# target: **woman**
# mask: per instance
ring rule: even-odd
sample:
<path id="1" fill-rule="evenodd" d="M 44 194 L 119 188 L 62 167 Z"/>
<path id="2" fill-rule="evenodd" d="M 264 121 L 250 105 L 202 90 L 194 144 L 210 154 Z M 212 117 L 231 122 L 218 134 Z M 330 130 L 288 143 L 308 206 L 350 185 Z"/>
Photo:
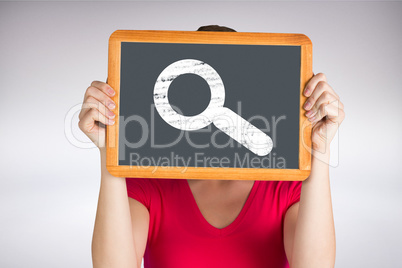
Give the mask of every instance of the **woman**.
<path id="1" fill-rule="evenodd" d="M 321 73 L 314 76 L 307 84 L 303 94 L 308 98 L 304 106 L 306 115 L 313 124 L 312 135 L 313 152 L 311 174 L 304 182 L 200 180 L 136 179 L 114 177 L 106 170 L 105 128 L 101 124 L 113 124 L 115 106 L 111 98 L 114 94 L 113 90 L 106 82 L 94 81 L 86 91 L 79 124 L 81 130 L 99 147 L 101 158 L 101 184 L 92 244 L 93 267 L 140 267 L 143 256 L 146 268 L 165 267 L 290 267 L 333 267 L 335 260 L 335 237 L 328 168 L 330 143 L 344 117 L 343 104 L 339 101 L 339 97 L 327 83 L 325 75 Z M 197 30 L 210 31 L 235 31 L 226 27 L 212 25 L 201 27 Z"/>

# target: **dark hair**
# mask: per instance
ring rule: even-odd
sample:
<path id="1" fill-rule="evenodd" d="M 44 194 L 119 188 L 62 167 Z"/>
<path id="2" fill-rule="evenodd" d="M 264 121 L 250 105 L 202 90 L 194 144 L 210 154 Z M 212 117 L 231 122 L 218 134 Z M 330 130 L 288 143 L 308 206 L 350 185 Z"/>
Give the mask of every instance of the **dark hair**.
<path id="1" fill-rule="evenodd" d="M 203 26 L 199 27 L 197 31 L 208 31 L 225 32 L 235 32 L 237 31 L 233 29 L 228 27 L 216 25 L 206 25 L 208 26 Z"/>

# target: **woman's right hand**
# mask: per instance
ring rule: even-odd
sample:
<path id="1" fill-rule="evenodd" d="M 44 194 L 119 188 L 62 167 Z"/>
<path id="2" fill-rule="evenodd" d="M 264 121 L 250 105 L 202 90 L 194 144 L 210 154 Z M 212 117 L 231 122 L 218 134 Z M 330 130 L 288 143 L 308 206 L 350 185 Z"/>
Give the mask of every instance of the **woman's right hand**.
<path id="1" fill-rule="evenodd" d="M 106 83 L 99 81 L 93 81 L 86 91 L 84 96 L 84 100 L 79 117 L 79 127 L 100 150 L 105 149 L 105 136 L 106 130 L 105 125 L 113 125 L 115 115 L 112 110 L 115 109 L 115 104 L 111 98 L 115 93 L 113 89 Z"/>

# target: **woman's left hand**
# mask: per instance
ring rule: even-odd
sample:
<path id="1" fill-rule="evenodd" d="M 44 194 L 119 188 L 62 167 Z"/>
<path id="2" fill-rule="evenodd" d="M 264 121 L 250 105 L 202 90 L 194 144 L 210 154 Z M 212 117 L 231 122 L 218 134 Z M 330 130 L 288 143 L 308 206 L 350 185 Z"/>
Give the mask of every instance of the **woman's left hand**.
<path id="1" fill-rule="evenodd" d="M 314 151 L 322 153 L 329 153 L 329 146 L 339 126 L 344 119 L 345 115 L 344 110 L 344 106 L 340 101 L 339 97 L 327 82 L 326 76 L 322 73 L 315 74 L 307 84 L 304 90 L 304 95 L 308 98 L 304 104 L 305 114 L 310 122 L 312 123 L 312 137 L 311 135 L 313 154 L 314 155 Z"/>

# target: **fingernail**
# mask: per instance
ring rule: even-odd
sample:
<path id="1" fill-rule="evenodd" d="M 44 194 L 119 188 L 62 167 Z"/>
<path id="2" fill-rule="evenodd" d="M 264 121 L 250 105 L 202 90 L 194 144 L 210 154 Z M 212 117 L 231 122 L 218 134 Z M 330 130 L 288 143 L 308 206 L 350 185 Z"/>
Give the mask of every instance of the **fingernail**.
<path id="1" fill-rule="evenodd" d="M 110 109 L 114 109 L 115 108 L 115 104 L 113 102 L 109 102 L 108 106 Z"/>
<path id="2" fill-rule="evenodd" d="M 311 103 L 308 101 L 307 101 L 304 106 L 304 108 L 309 109 L 311 107 Z"/>
<path id="3" fill-rule="evenodd" d="M 115 115 L 112 111 L 108 110 L 108 117 L 110 118 L 114 118 L 115 116 Z"/>
<path id="4" fill-rule="evenodd" d="M 315 116 L 308 118 L 309 121 L 312 122 L 316 119 L 316 116 Z"/>
<path id="5" fill-rule="evenodd" d="M 109 88 L 108 91 L 109 95 L 114 96 L 115 95 L 115 91 L 113 89 Z"/>
<path id="6" fill-rule="evenodd" d="M 306 95 L 308 95 L 310 92 L 311 91 L 307 88 L 305 88 L 304 93 Z"/>
<path id="7" fill-rule="evenodd" d="M 308 113 L 307 111 L 305 115 L 308 117 L 312 116 L 313 114 L 313 110 L 309 110 Z"/>
<path id="8" fill-rule="evenodd" d="M 112 125 L 116 122 L 114 120 L 109 120 L 109 125 Z"/>

